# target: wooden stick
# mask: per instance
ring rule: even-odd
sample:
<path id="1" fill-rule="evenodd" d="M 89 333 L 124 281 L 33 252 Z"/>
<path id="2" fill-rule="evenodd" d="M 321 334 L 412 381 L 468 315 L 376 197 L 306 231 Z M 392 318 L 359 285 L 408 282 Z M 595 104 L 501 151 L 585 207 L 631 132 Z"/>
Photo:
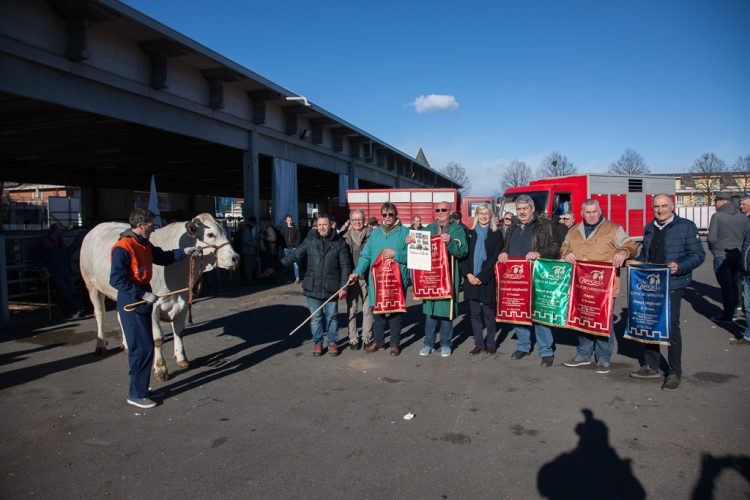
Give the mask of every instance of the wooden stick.
<path id="1" fill-rule="evenodd" d="M 46 278 L 47 297 L 48 301 L 48 317 L 51 322 L 52 319 L 52 306 L 51 299 L 50 280 L 48 275 Z"/>
<path id="2" fill-rule="evenodd" d="M 145 299 L 137 302 L 125 305 L 123 309 L 128 312 L 134 311 L 135 307 L 142 304 L 146 303 Z M 181 293 L 187 292 L 189 290 L 189 286 L 188 288 L 184 288 L 179 290 L 173 291 L 157 297 L 157 299 L 162 298 Z"/>
<path id="3" fill-rule="evenodd" d="M 292 335 L 296 332 L 309 321 L 329 302 L 335 297 L 343 290 L 352 283 L 348 282 L 333 294 L 300 324 L 293 330 L 289 334 L 290 337 Z"/>

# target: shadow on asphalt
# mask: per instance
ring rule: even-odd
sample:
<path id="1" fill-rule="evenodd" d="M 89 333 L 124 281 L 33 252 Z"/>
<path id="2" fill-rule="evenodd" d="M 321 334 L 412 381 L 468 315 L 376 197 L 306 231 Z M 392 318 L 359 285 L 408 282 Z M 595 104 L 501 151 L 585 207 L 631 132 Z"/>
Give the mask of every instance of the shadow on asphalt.
<path id="1" fill-rule="evenodd" d="M 90 352 L 88 353 L 26 367 L 6 372 L 0 378 L 0 390 L 23 384 L 60 372 L 90 364 L 99 362 L 103 357 L 97 356 Z M 14 357 L 24 352 L 37 351 L 58 346 L 62 344 L 58 344 L 32 350 L 14 353 Z"/>
<path id="2" fill-rule="evenodd" d="M 737 455 L 715 456 L 708 454 L 703 454 L 702 458 L 700 475 L 691 496 L 692 500 L 706 500 L 715 498 L 714 492 L 717 479 L 726 470 L 735 471 L 741 475 L 750 485 L 750 457 L 743 455 Z"/>
<path id="3" fill-rule="evenodd" d="M 612 499 L 643 499 L 647 495 L 642 485 L 632 472 L 631 460 L 619 458 L 615 449 L 610 446 L 607 425 L 602 421 L 594 418 L 592 410 L 583 409 L 584 421 L 576 426 L 575 431 L 579 438 L 578 446 L 571 452 L 562 454 L 541 468 L 537 477 L 537 486 L 540 496 L 551 499 L 577 499 L 581 500 L 605 498 Z"/>

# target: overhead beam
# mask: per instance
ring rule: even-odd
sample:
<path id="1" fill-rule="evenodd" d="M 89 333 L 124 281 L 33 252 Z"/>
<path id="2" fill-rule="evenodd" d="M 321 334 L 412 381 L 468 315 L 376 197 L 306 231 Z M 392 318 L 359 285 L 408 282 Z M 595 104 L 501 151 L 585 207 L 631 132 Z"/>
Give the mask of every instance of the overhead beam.
<path id="1" fill-rule="evenodd" d="M 254 91 L 248 91 L 247 94 L 251 101 L 251 121 L 255 124 L 265 124 L 266 120 L 266 102 L 269 101 L 281 99 L 281 94 L 270 90 L 256 90 Z"/>
<path id="2" fill-rule="evenodd" d="M 168 63 L 169 58 L 176 57 L 193 53 L 192 50 L 172 40 L 162 38 L 139 43 L 141 49 L 149 55 L 151 64 L 151 74 L 150 83 L 151 87 L 157 90 L 161 90 L 168 87 L 167 83 Z"/>
<path id="3" fill-rule="evenodd" d="M 214 110 L 220 109 L 224 109 L 224 83 L 245 80 L 246 77 L 228 68 L 220 67 L 201 71 L 204 77 L 208 81 L 210 93 L 209 98 L 209 107 Z"/>

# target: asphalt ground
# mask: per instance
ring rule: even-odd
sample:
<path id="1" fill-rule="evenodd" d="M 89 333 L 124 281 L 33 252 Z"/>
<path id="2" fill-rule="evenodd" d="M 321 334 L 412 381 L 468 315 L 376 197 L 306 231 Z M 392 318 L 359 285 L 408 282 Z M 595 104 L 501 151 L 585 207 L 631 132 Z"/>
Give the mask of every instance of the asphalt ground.
<path id="1" fill-rule="evenodd" d="M 729 345 L 730 338 L 740 335 L 740 327 L 714 324 L 707 318 L 719 313 L 719 295 L 709 259 L 698 271 L 682 305 L 684 377 L 678 391 L 662 392 L 660 380 L 637 381 L 627 375 L 638 368 L 638 344 L 623 339 L 622 298 L 616 301 L 618 347 L 609 375 L 597 374 L 593 368 L 567 368 L 562 363 L 575 354 L 575 335 L 567 330 L 556 331 L 555 366 L 542 369 L 536 353 L 517 361 L 509 358 L 516 345 L 511 333 L 503 330 L 497 355 L 468 356 L 473 344 L 465 306 L 456 322 L 452 357 L 420 357 L 424 324 L 420 304 L 411 303 L 404 324 L 401 356 L 344 349 L 340 357 L 313 357 L 308 326 L 291 338 L 286 334 L 308 315 L 299 284 L 250 289 L 227 283 L 219 296 L 201 299 L 192 308 L 196 323 L 186 330 L 185 344 L 191 367 L 178 371 L 170 353 L 171 341 L 164 345 L 170 380 L 153 386 L 165 394 L 159 406 L 145 411 L 126 404 L 128 378 L 126 356 L 119 351 L 116 319 L 111 307 L 106 317 L 111 353 L 103 358 L 94 356 L 95 320 L 48 323 L 43 314 L 18 315 L 0 337 L 0 497 L 5 498 L 499 498 L 750 498 L 748 370 L 749 347 Z M 341 302 L 340 339 L 346 336 Z"/>

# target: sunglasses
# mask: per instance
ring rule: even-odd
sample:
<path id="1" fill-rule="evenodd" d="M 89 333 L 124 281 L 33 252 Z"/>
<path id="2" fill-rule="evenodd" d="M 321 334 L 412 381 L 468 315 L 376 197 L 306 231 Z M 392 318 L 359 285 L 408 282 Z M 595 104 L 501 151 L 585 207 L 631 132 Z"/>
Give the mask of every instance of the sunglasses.
<path id="1" fill-rule="evenodd" d="M 396 215 L 396 214 L 392 212 L 387 212 L 389 213 L 382 213 L 381 216 L 384 217 L 395 217 Z"/>
<path id="2" fill-rule="evenodd" d="M 568 221 L 573 220 L 572 218 L 568 217 L 561 217 L 560 220 L 564 221 Z"/>
<path id="3" fill-rule="evenodd" d="M 437 213 L 443 212 L 447 212 L 450 210 L 446 208 L 436 208 L 435 211 Z"/>
<path id="4" fill-rule="evenodd" d="M 510 218 L 505 218 L 504 221 L 512 222 L 512 219 Z"/>

